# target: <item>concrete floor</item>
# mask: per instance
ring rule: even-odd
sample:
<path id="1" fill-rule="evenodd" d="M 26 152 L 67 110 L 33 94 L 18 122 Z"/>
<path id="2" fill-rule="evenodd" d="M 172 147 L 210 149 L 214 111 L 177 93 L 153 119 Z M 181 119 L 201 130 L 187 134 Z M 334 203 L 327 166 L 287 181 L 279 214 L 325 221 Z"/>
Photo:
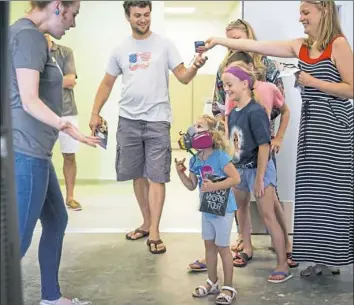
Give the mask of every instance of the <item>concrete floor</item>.
<path id="1" fill-rule="evenodd" d="M 161 223 L 162 237 L 167 247 L 167 253 L 159 256 L 150 255 L 144 240 L 133 242 L 125 240 L 123 233 L 140 225 L 141 219 L 138 206 L 133 195 L 131 183 L 110 183 L 90 185 L 84 184 L 76 186 L 77 198 L 85 208 L 80 212 L 69 212 L 69 222 L 65 239 L 60 274 L 62 291 L 66 296 L 91 299 L 94 305 L 162 305 L 215 304 L 215 296 L 208 299 L 193 299 L 191 295 L 195 287 L 204 283 L 206 279 L 207 274 L 190 274 L 187 270 L 188 263 L 203 256 L 203 245 L 200 234 L 201 222 L 198 210 L 198 193 L 186 190 L 177 179 L 173 170 L 172 181 L 167 187 L 167 194 L 163 217 Z M 236 304 L 263 305 L 340 305 L 353 305 L 353 266 L 343 269 L 339 277 L 321 277 L 305 280 L 299 278 L 299 270 L 294 271 L 295 277 L 284 284 L 276 285 L 267 283 L 265 279 L 275 265 L 275 255 L 266 250 L 270 240 L 268 236 L 257 236 L 253 238 L 255 249 L 254 258 L 247 268 L 234 270 L 234 285 L 238 291 Z M 40 226 L 38 226 L 32 244 L 23 262 L 24 293 L 25 305 L 38 305 L 40 297 L 40 286 L 37 254 Z M 218 269 L 222 280 L 221 264 Z M 231 239 L 235 240 L 236 232 Z"/>
<path id="2" fill-rule="evenodd" d="M 61 286 L 64 293 L 68 296 L 86 298 L 90 298 L 95 305 L 163 305 L 204 304 L 214 304 L 215 296 L 204 299 L 193 299 L 191 295 L 193 289 L 204 282 L 206 278 L 206 273 L 191 274 L 187 272 L 186 266 L 188 262 L 201 256 L 203 252 L 203 246 L 199 234 L 178 234 L 166 233 L 163 237 L 168 249 L 166 254 L 159 256 L 150 255 L 144 241 L 130 242 L 125 240 L 123 234 L 85 234 L 75 233 L 66 236 L 60 275 Z M 286 283 L 277 285 L 267 283 L 265 279 L 274 266 L 275 256 L 267 250 L 268 237 L 254 237 L 254 243 L 256 248 L 253 261 L 245 269 L 234 269 L 234 285 L 238 291 L 236 304 L 265 305 L 322 305 L 353 305 L 353 268 L 343 268 L 341 275 L 337 277 L 318 277 L 306 280 L 299 277 L 299 270 L 294 270 L 295 277 Z M 40 287 L 38 265 L 36 252 L 39 234 L 37 234 L 32 246 L 23 262 L 23 269 L 25 297 L 25 305 L 38 305 Z M 221 265 L 218 271 L 222 279 Z"/>

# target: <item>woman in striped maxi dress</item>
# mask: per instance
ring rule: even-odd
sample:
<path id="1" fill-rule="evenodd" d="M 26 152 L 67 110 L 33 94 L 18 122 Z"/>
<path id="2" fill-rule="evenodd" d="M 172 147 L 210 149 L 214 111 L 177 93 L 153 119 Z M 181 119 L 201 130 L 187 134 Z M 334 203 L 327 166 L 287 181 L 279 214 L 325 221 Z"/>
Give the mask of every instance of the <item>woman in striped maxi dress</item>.
<path id="1" fill-rule="evenodd" d="M 299 58 L 299 68 L 302 70 L 298 76 L 298 81 L 305 89 L 302 93 L 302 109 L 298 144 L 295 195 L 295 206 L 293 256 L 296 261 L 316 264 L 316 269 L 311 266 L 301 272 L 301 276 L 308 276 L 314 271 L 318 274 L 327 267 L 338 267 L 352 264 L 354 260 L 353 237 L 354 233 L 353 218 L 354 187 L 353 144 L 353 106 L 349 100 L 353 98 L 353 52 L 340 27 L 335 1 L 302 1 L 300 7 L 300 20 L 308 37 L 282 42 L 271 42 L 217 38 L 209 38 L 206 42 L 205 51 L 217 45 L 221 45 L 231 49 L 258 53 L 275 57 Z M 331 268 L 332 274 L 338 273 L 339 269 Z"/>

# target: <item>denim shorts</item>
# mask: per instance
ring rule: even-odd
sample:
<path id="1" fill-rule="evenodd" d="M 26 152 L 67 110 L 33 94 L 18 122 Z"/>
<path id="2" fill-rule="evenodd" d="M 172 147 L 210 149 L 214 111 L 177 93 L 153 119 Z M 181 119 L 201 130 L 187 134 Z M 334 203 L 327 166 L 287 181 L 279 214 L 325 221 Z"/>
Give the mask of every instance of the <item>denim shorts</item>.
<path id="1" fill-rule="evenodd" d="M 253 190 L 257 172 L 257 168 L 247 168 L 245 169 L 238 169 L 241 179 L 241 180 L 240 184 L 236 185 L 235 187 L 240 190 L 246 191 L 251 193 Z M 265 188 L 271 185 L 271 186 L 276 187 L 277 185 L 277 178 L 276 171 L 274 163 L 272 159 L 271 158 L 268 162 L 263 181 L 264 181 L 264 186 Z"/>
<path id="2" fill-rule="evenodd" d="M 202 213 L 202 236 L 203 240 L 209 241 L 214 240 L 217 247 L 229 247 L 230 243 L 230 239 L 232 227 L 235 215 L 234 213 L 227 213 L 223 216 L 208 217 L 207 213 Z"/>

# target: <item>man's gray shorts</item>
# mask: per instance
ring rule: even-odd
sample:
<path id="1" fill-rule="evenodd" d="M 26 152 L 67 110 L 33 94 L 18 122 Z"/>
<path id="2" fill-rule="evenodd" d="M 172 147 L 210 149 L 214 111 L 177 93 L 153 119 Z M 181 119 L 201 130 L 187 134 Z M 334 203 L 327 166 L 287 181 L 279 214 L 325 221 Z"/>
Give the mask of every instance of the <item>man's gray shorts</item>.
<path id="1" fill-rule="evenodd" d="M 160 183 L 166 183 L 170 181 L 171 161 L 171 149 L 170 128 L 171 126 L 169 122 L 150 122 L 139 120 L 132 120 L 120 117 L 117 132 L 117 144 L 116 165 L 117 181 L 124 181 L 141 178 L 145 177 L 153 182 Z"/>

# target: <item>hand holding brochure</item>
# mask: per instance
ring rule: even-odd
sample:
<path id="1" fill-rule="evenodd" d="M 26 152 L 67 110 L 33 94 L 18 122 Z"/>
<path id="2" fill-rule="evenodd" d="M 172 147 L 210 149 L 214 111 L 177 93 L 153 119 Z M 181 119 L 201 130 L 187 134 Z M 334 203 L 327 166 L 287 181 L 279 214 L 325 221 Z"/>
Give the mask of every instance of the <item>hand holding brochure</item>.
<path id="1" fill-rule="evenodd" d="M 96 129 L 94 135 L 100 138 L 101 140 L 100 144 L 99 144 L 102 148 L 107 149 L 108 139 L 108 125 L 106 120 L 101 117 L 101 123 Z"/>
<path id="2" fill-rule="evenodd" d="M 202 212 L 218 216 L 225 216 L 227 208 L 228 203 L 228 199 L 230 195 L 230 188 L 224 189 L 216 191 L 210 192 L 206 192 L 202 193 L 199 211 Z M 207 174 L 207 179 L 211 180 L 214 183 L 222 181 L 226 179 L 226 177 L 219 177 L 211 174 Z"/>

